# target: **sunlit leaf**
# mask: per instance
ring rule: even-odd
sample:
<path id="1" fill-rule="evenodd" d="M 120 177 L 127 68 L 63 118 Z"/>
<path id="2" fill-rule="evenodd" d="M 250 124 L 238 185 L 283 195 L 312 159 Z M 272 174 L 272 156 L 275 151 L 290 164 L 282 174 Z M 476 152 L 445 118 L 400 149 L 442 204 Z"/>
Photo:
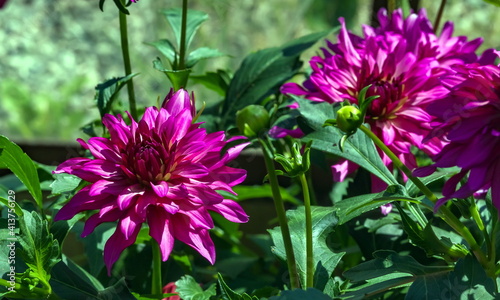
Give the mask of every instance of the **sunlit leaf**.
<path id="1" fill-rule="evenodd" d="M 333 208 L 329 207 L 325 207 L 313 206 L 311 210 L 312 214 L 313 244 L 313 256 L 315 271 L 314 277 L 315 287 L 322 290 L 331 276 L 333 271 L 345 253 L 336 253 L 332 251 L 328 245 L 328 236 L 334 229 L 338 222 Z M 302 283 L 305 284 L 306 272 L 306 263 L 307 259 L 306 252 L 306 239 L 305 216 L 304 207 L 302 206 L 294 210 L 287 211 L 287 216 L 299 277 Z M 275 227 L 269 231 L 272 237 L 274 244 L 273 252 L 282 259 L 286 261 L 286 253 L 281 232 L 280 227 Z"/>
<path id="2" fill-rule="evenodd" d="M 7 168 L 14 173 L 25 186 L 33 197 L 39 208 L 42 209 L 42 194 L 38 175 L 35 164 L 21 148 L 4 136 L 0 136 L 0 168 Z"/>

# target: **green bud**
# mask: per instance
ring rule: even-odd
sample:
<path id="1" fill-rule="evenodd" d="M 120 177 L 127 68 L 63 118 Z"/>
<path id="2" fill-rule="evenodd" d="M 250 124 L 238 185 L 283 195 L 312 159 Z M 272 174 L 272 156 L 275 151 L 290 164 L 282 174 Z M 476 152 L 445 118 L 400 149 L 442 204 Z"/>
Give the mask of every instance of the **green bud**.
<path id="1" fill-rule="evenodd" d="M 363 123 L 363 115 L 361 111 L 357 108 L 353 106 L 344 106 L 338 110 L 337 115 L 336 124 L 339 129 L 348 134 L 354 133 Z"/>
<path id="2" fill-rule="evenodd" d="M 248 137 L 254 137 L 262 130 L 269 127 L 269 119 L 270 119 L 268 111 L 264 107 L 260 105 L 249 105 L 236 113 L 236 123 L 239 130 L 244 135 Z"/>

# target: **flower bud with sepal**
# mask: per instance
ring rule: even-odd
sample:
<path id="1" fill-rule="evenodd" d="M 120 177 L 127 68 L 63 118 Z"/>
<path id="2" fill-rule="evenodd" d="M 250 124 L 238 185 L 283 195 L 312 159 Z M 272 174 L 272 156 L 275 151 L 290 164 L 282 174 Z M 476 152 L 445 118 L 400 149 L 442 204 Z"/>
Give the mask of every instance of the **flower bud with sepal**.
<path id="1" fill-rule="evenodd" d="M 250 105 L 236 112 L 236 123 L 239 130 L 245 136 L 250 138 L 255 137 L 264 129 L 269 128 L 270 118 L 269 113 L 263 106 L 259 105 Z"/>

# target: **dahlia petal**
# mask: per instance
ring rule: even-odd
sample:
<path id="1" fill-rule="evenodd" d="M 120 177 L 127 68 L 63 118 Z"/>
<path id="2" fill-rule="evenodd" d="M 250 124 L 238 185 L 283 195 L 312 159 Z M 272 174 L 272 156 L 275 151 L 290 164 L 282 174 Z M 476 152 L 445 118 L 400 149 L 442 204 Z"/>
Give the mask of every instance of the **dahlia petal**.
<path id="1" fill-rule="evenodd" d="M 214 225 L 213 221 L 208 211 L 203 208 L 201 208 L 195 209 L 192 205 L 188 205 L 184 204 L 185 205 L 181 205 L 181 210 L 179 210 L 179 213 L 183 214 L 189 218 L 190 220 L 191 226 L 198 228 L 211 229 L 215 226 Z"/>
<path id="2" fill-rule="evenodd" d="M 100 159 L 107 160 L 118 164 L 121 160 L 120 154 L 116 152 L 115 145 L 106 138 L 98 137 L 91 137 L 88 142 L 88 146 L 90 151 L 95 158 Z"/>
<path id="3" fill-rule="evenodd" d="M 110 138 L 112 143 L 119 146 L 121 148 L 125 147 L 129 142 L 132 137 L 131 131 L 128 127 L 123 125 L 112 115 L 107 114 L 103 117 L 102 121 L 108 130 L 110 134 Z M 131 120 L 134 118 L 130 118 Z"/>
<path id="4" fill-rule="evenodd" d="M 452 198 L 458 184 L 467 173 L 467 171 L 462 171 L 452 176 L 445 184 L 442 191 L 443 195 L 448 198 Z"/>
<path id="5" fill-rule="evenodd" d="M 358 169 L 358 165 L 348 160 L 344 159 L 340 159 L 338 163 L 331 166 L 333 177 L 334 182 L 343 182 L 347 176 L 348 175 L 354 172 Z"/>
<path id="6" fill-rule="evenodd" d="M 98 212 L 89 217 L 85 223 L 83 231 L 81 235 L 83 237 L 85 237 L 92 233 L 98 225 L 107 222 L 113 222 L 119 219 L 123 215 L 123 211 L 119 210 L 114 205 L 110 205 L 101 208 Z"/>
<path id="7" fill-rule="evenodd" d="M 155 239 L 158 244 L 159 244 L 162 256 L 162 260 L 165 261 L 168 259 L 171 252 L 173 248 L 175 239 L 170 231 L 169 227 L 171 223 L 169 219 L 170 215 L 166 212 L 160 207 L 151 207 L 148 211 L 148 215 L 149 233 L 151 237 Z"/>
<path id="8" fill-rule="evenodd" d="M 190 220 L 186 216 L 177 214 L 171 218 L 172 222 L 177 225 L 172 227 L 175 238 L 186 244 L 190 246 L 197 251 L 204 257 L 213 265 L 215 261 L 215 247 L 211 238 L 209 234 L 208 230 L 204 229 L 193 228 L 190 224 Z"/>
<path id="9" fill-rule="evenodd" d="M 162 106 L 166 111 L 168 111 L 174 116 L 178 115 L 178 114 L 187 109 L 189 112 L 191 109 L 191 100 L 189 94 L 186 90 L 182 89 L 180 89 L 172 95 L 167 95 Z"/>
<path id="10" fill-rule="evenodd" d="M 78 171 L 81 174 L 73 174 L 79 177 L 85 173 L 91 175 L 98 176 L 105 179 L 114 180 L 118 180 L 125 179 L 123 172 L 119 165 L 114 163 L 103 160 L 98 159 L 94 159 L 84 164 Z"/>
<path id="11" fill-rule="evenodd" d="M 493 205 L 495 206 L 499 213 L 500 213 L 500 164 L 497 164 L 495 169 L 491 177 L 491 181 L 489 185 L 491 186 L 491 196 Z"/>
<path id="12" fill-rule="evenodd" d="M 158 184 L 154 184 L 152 181 L 150 184 L 155 193 L 160 197 L 166 197 L 168 193 L 169 188 L 168 183 L 164 181 L 160 181 Z"/>
<path id="13" fill-rule="evenodd" d="M 230 186 L 234 186 L 240 184 L 245 180 L 247 173 L 245 169 L 240 169 L 224 166 L 221 167 L 211 171 L 211 172 L 207 177 L 215 182 L 222 182 Z"/>
<path id="14" fill-rule="evenodd" d="M 382 214 L 386 216 L 387 215 L 391 212 L 393 207 L 391 203 L 387 203 L 389 204 L 385 204 L 380 207 L 381 211 Z"/>
<path id="15" fill-rule="evenodd" d="M 92 160 L 88 158 L 76 157 L 78 158 L 71 158 L 60 164 L 53 172 L 55 174 L 65 173 L 75 175 L 73 172 L 76 170 L 80 169 L 84 164 Z"/>
<path id="16" fill-rule="evenodd" d="M 104 260 L 108 271 L 108 275 L 111 276 L 111 269 L 113 264 L 117 261 L 124 249 L 130 246 L 134 243 L 139 232 L 141 227 L 140 224 L 142 221 L 136 216 L 132 214 L 121 220 L 120 221 L 117 228 L 108 240 L 105 245 L 104 250 Z"/>
<path id="17" fill-rule="evenodd" d="M 120 210 L 124 210 L 128 207 L 129 207 L 133 200 L 137 197 L 144 194 L 144 191 L 139 184 L 135 184 L 137 185 L 130 186 L 124 189 L 118 197 L 117 196 L 116 202 Z"/>
<path id="18" fill-rule="evenodd" d="M 90 186 L 86 186 L 79 191 L 72 197 L 70 201 L 59 210 L 54 219 L 55 221 L 62 220 L 68 220 L 75 216 L 78 213 L 87 210 L 91 210 L 100 209 L 101 207 L 113 202 L 113 197 L 107 194 L 103 194 L 94 196 L 89 195 L 90 190 Z"/>
<path id="19" fill-rule="evenodd" d="M 248 222 L 249 218 L 240 205 L 236 202 L 228 199 L 224 199 L 221 203 L 214 204 L 209 206 L 208 209 L 216 212 L 221 215 L 228 220 L 232 222 L 239 223 L 244 223 Z"/>
<path id="20" fill-rule="evenodd" d="M 127 186 L 127 181 L 123 180 L 124 181 L 110 181 L 103 179 L 102 179 L 90 185 L 89 195 L 91 196 L 95 196 L 104 193 L 115 195 L 117 195 L 121 193 Z"/>

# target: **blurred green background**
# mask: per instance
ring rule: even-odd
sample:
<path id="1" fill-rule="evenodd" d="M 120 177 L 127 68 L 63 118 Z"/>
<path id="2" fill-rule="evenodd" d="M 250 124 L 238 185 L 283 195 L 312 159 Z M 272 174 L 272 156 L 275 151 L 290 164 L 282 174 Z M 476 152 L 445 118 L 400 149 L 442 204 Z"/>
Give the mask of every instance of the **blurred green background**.
<path id="1" fill-rule="evenodd" d="M 99 117 L 94 105 L 94 85 L 108 78 L 124 75 L 119 38 L 118 11 L 111 0 L 106 1 L 103 13 L 99 10 L 97 1 L 10 0 L 0 12 L 0 134 L 5 135 L 15 141 L 70 141 L 84 136 L 78 128 Z M 210 18 L 201 28 L 192 45 L 192 49 L 203 46 L 217 48 L 229 56 L 202 62 L 195 67 L 193 74 L 220 69 L 227 69 L 234 72 L 246 54 L 253 51 L 282 44 L 295 37 L 336 26 L 338 17 L 345 16 L 352 31 L 361 34 L 361 24 L 369 22 L 373 1 L 363 0 L 215 0 L 208 1 L 190 0 L 190 8 L 207 12 Z M 165 76 L 152 68 L 152 62 L 161 53 L 144 43 L 163 38 L 172 38 L 172 34 L 160 10 L 181 6 L 181 0 L 142 0 L 130 7 L 129 32 L 133 71 L 142 73 L 134 81 L 139 106 L 155 105 L 158 97 L 163 98 L 171 86 Z M 485 40 L 483 48 L 499 47 L 499 9 L 480 0 L 464 0 L 460 1 L 449 1 L 442 20 L 455 20 L 455 35 L 467 35 L 470 39 L 482 36 Z M 218 100 L 218 95 L 199 85 L 192 85 L 187 88 L 195 91 L 198 100 L 209 102 Z M 434 20 L 440 1 L 422 0 L 419 5 L 427 8 L 430 19 Z M 316 48 L 304 54 L 304 61 L 314 54 L 323 43 L 317 43 Z M 122 99 L 126 99 L 125 88 L 122 93 Z"/>

